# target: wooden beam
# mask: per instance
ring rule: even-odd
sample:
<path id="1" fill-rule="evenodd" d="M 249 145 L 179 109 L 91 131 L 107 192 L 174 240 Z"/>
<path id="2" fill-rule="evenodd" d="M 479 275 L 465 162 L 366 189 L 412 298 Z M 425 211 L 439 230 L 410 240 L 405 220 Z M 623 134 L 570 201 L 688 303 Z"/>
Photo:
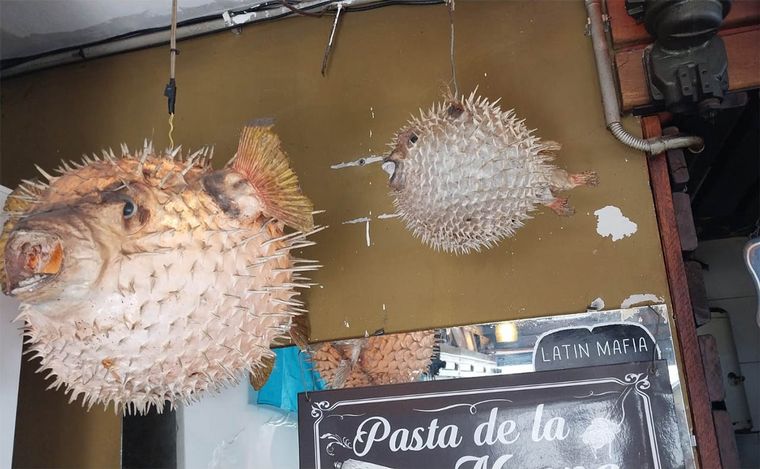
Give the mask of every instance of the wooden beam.
<path id="1" fill-rule="evenodd" d="M 612 43 L 615 50 L 645 44 L 652 42 L 652 38 L 642 23 L 637 23 L 627 12 L 625 6 L 625 0 L 606 0 L 607 15 L 610 19 Z M 722 30 L 732 29 L 750 25 L 760 24 L 760 1 L 754 0 L 733 0 L 729 13 L 721 25 Z"/>
<path id="2" fill-rule="evenodd" d="M 648 166 L 665 265 L 668 280 L 676 331 L 680 348 L 694 434 L 696 438 L 699 461 L 702 468 L 715 469 L 722 467 L 713 418 L 710 399 L 705 381 L 705 376 L 689 293 L 688 286 L 674 210 L 667 160 L 665 153 L 648 157 Z M 642 118 L 642 131 L 645 138 L 657 137 L 662 134 L 659 118 L 654 115 Z"/>
<path id="3" fill-rule="evenodd" d="M 723 30 L 720 34 L 724 41 L 727 53 L 729 68 L 729 90 L 734 91 L 752 88 L 760 87 L 760 25 L 746 27 L 728 30 Z M 649 104 L 650 99 L 643 62 L 644 46 L 638 46 L 631 49 L 623 50 L 615 54 L 615 59 L 622 100 L 622 107 L 624 111 Z"/>

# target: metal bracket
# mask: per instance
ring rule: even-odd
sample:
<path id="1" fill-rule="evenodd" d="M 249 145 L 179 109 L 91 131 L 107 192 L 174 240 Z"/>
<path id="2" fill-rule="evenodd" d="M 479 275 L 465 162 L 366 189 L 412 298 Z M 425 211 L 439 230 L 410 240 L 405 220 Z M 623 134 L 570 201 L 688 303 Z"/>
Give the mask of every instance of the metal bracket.
<path id="1" fill-rule="evenodd" d="M 643 21 L 648 32 L 655 38 L 655 42 L 644 51 L 644 60 L 646 75 L 652 100 L 662 102 L 671 113 L 698 113 L 706 118 L 714 117 L 720 108 L 721 102 L 728 90 L 728 63 L 724 43 L 717 33 L 722 22 L 730 8 L 731 0 L 626 0 L 627 12 L 638 21 Z"/>
<path id="2" fill-rule="evenodd" d="M 716 36 L 702 46 L 678 51 L 667 50 L 658 43 L 645 50 L 644 57 L 645 68 L 651 97 L 656 101 L 663 101 L 671 112 L 677 113 L 697 111 L 705 117 L 711 117 L 718 109 L 728 89 L 728 66 L 725 48 L 722 39 Z"/>

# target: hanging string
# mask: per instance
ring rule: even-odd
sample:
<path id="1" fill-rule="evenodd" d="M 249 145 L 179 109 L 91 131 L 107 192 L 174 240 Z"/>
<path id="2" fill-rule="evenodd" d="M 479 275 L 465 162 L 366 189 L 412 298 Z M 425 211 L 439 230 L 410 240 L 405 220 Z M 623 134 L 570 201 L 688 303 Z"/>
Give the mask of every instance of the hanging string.
<path id="1" fill-rule="evenodd" d="M 455 6 L 454 1 L 456 0 L 448 0 L 447 2 L 450 24 L 450 55 L 451 77 L 451 82 L 453 85 L 455 93 L 455 96 L 459 96 L 459 91 L 458 82 L 456 77 L 455 54 L 455 39 L 454 18 L 453 18 Z"/>
<path id="2" fill-rule="evenodd" d="M 168 136 L 170 144 L 170 148 L 173 149 L 174 147 L 173 135 L 174 127 L 173 123 L 174 117 L 174 113 L 170 113 L 168 121 L 169 129 Z"/>
<path id="3" fill-rule="evenodd" d="M 299 367 L 302 385 L 304 386 L 304 396 L 307 401 L 311 403 L 311 399 L 309 395 L 309 387 L 316 389 L 316 382 L 314 373 L 310 367 L 310 371 L 309 375 L 311 379 L 311 383 L 307 383 L 306 377 L 306 372 L 304 369 L 304 360 L 301 359 L 302 354 L 307 357 L 306 360 L 308 360 L 308 352 L 304 349 L 299 349 L 298 356 L 298 360 L 297 360 Z"/>
<path id="4" fill-rule="evenodd" d="M 165 86 L 164 94 L 167 98 L 168 104 L 169 120 L 168 118 L 169 130 L 168 136 L 170 144 L 170 148 L 174 148 L 173 132 L 174 130 L 173 119 L 174 121 L 176 98 L 177 90 L 175 77 L 176 57 L 180 52 L 176 47 L 177 15 L 177 0 L 172 0 L 171 30 L 170 41 L 170 76 L 169 83 Z"/>

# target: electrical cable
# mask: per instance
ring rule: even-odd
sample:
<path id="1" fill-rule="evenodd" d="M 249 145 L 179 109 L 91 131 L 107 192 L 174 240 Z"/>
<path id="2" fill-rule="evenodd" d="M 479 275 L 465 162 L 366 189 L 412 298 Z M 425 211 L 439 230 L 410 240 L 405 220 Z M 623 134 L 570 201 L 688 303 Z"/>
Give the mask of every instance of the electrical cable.
<path id="1" fill-rule="evenodd" d="M 301 16 L 305 16 L 319 18 L 324 15 L 324 10 L 320 13 L 310 13 L 304 9 L 300 9 L 291 4 L 290 4 L 288 0 L 279 0 L 280 4 L 282 5 L 292 12 L 296 14 Z M 339 3 L 339 7 L 342 5 Z"/>
<path id="2" fill-rule="evenodd" d="M 64 47 L 36 54 L 20 57 L 9 58 L 0 60 L 0 72 L 32 61 L 59 54 L 71 53 L 85 59 L 90 58 L 85 56 L 84 51 L 89 48 L 103 45 L 148 34 L 157 33 L 169 30 L 171 26 L 161 26 L 141 29 L 78 45 Z M 426 6 L 444 3 L 447 0 L 384 0 L 375 2 L 351 6 L 344 6 L 343 12 L 359 12 L 372 10 L 383 7 L 404 5 L 409 6 Z M 243 14 L 278 9 L 284 5 L 278 0 L 273 0 L 252 6 L 234 10 L 228 10 L 229 14 L 233 16 Z M 221 13 L 206 15 L 178 22 L 177 27 L 181 28 L 220 19 Z M 340 0 L 329 0 L 298 9 L 301 13 L 339 3 Z M 268 22 L 295 15 L 295 13 L 289 11 L 284 14 L 268 16 L 263 16 L 250 23 Z M 199 36 L 237 28 L 242 26 L 238 24 L 199 34 Z M 297 4 L 290 3 L 291 6 L 297 6 Z M 146 47 L 153 47 L 157 43 Z"/>

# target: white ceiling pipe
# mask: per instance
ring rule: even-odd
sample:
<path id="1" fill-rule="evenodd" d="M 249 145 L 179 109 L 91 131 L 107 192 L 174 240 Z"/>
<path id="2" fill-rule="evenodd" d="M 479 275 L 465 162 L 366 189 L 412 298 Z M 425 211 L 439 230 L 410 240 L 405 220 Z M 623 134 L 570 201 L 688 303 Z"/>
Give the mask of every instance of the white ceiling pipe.
<path id="1" fill-rule="evenodd" d="M 43 69 L 87 60 L 168 43 L 170 39 L 170 29 L 162 31 L 142 34 L 135 36 L 82 47 L 61 52 L 46 54 L 3 70 L 0 75 L 5 78 Z M 177 39 L 180 40 L 267 20 L 297 15 L 286 7 L 281 7 L 248 13 L 234 14 L 227 12 L 220 14 L 218 18 L 198 23 L 177 27 Z M 354 6 L 373 2 L 375 0 L 346 0 L 341 2 L 326 0 L 315 0 L 293 3 L 294 7 L 312 13 L 316 13 L 330 8 L 340 3 L 346 6 L 350 5 Z"/>

